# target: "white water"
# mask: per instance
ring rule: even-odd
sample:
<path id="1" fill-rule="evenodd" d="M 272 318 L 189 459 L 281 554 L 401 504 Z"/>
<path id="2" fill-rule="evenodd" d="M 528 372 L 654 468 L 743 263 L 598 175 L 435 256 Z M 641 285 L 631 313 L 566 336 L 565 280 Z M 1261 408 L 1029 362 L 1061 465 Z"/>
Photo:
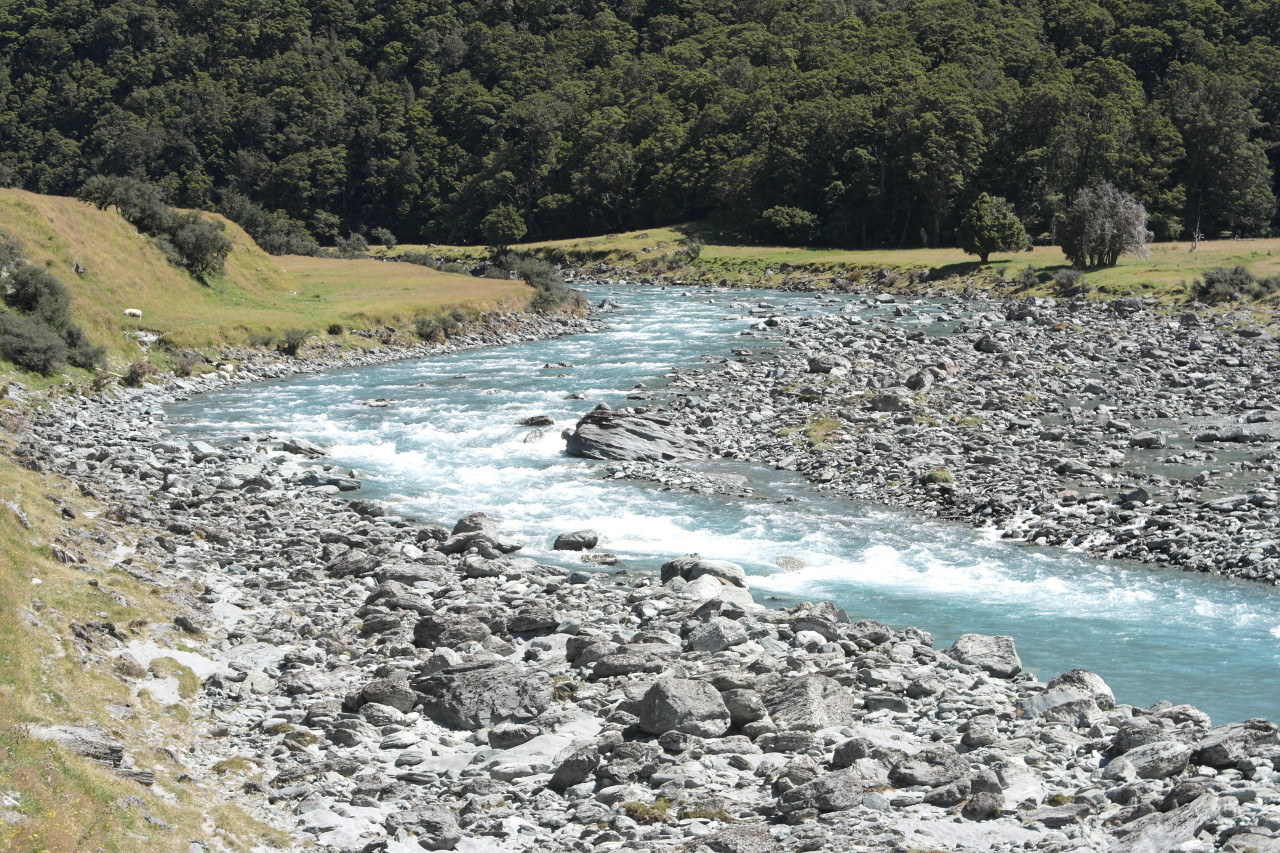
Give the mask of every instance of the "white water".
<path id="1" fill-rule="evenodd" d="M 332 459 L 368 477 L 360 496 L 390 499 L 401 514 L 449 524 L 466 511 L 482 510 L 501 519 L 504 531 L 527 544 L 523 554 L 574 566 L 575 557 L 548 550 L 555 534 L 590 527 L 602 533 L 601 549 L 617 554 L 626 569 L 652 569 L 670 557 L 693 551 L 746 565 L 756 597 L 769 604 L 829 598 L 857 617 L 933 631 L 941 647 L 965 631 L 1012 634 L 1026 666 L 1044 679 L 1077 665 L 1101 673 L 1123 702 L 1145 705 L 1162 699 L 1198 705 L 1220 723 L 1255 716 L 1280 717 L 1280 590 L 1255 584 L 1091 559 L 999 541 L 989 533 L 822 495 L 792 476 L 738 463 L 714 463 L 712 468 L 748 475 L 760 498 L 736 499 L 662 491 L 650 485 L 605 479 L 608 464 L 565 457 L 559 431 L 601 400 L 623 406 L 637 382 L 657 386 L 669 368 L 713 364 L 738 346 L 768 353 L 764 339 L 734 336 L 752 324 L 732 303 L 743 304 L 743 294 L 681 296 L 669 290 L 592 290 L 594 299 L 607 295 L 623 306 L 606 333 L 264 383 L 211 394 L 171 407 L 174 428 L 211 441 L 266 430 L 310 438 L 331 448 Z M 530 429 L 514 422 L 537 413 L 557 419 L 540 443 L 523 442 Z M 816 310 L 816 300 L 770 293 L 767 302 L 800 310 Z M 779 555 L 800 558 L 809 568 L 783 573 L 773 562 Z M 392 401 L 385 409 L 363 405 L 380 397 Z M 547 362 L 575 365 L 544 370 Z"/>

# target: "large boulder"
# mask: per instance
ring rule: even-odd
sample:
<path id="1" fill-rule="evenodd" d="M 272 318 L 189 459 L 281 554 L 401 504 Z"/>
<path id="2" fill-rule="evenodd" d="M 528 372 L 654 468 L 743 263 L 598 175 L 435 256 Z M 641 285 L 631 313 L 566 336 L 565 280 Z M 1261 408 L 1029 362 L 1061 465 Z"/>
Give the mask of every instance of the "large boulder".
<path id="1" fill-rule="evenodd" d="M 1138 777 L 1144 779 L 1161 779 L 1182 772 L 1187 766 L 1192 754 L 1192 748 L 1182 742 L 1170 740 L 1162 740 L 1140 746 L 1125 753 L 1124 758 L 1133 768 Z"/>
<path id="2" fill-rule="evenodd" d="M 947 744 L 923 750 L 905 758 L 893 767 L 890 773 L 890 781 L 897 786 L 908 786 L 921 785 L 935 788 L 955 782 L 969 775 L 969 763 Z"/>
<path id="3" fill-rule="evenodd" d="M 1259 717 L 1240 723 L 1233 723 L 1213 729 L 1197 745 L 1193 760 L 1198 764 L 1219 768 L 1234 766 L 1238 761 L 1251 755 L 1261 747 L 1278 743 L 1278 729 L 1275 724 Z"/>
<path id="4" fill-rule="evenodd" d="M 492 635 L 489 626 L 473 617 L 460 614 L 438 613 L 425 616 L 416 623 L 414 630 L 414 646 L 429 649 L 439 647 L 455 648 L 467 642 L 482 642 Z"/>
<path id="5" fill-rule="evenodd" d="M 848 726 L 854 718 L 856 711 L 856 703 L 850 691 L 828 676 L 815 674 L 789 680 L 770 691 L 765 695 L 765 703 L 773 722 L 783 731 L 791 730 L 816 731 L 833 726 Z"/>
<path id="6" fill-rule="evenodd" d="M 553 550 L 581 551 L 594 549 L 600 540 L 597 532 L 593 530 L 582 530 L 558 535 L 553 544 Z"/>
<path id="7" fill-rule="evenodd" d="M 807 369 L 809 373 L 820 374 L 827 374 L 839 376 L 848 373 L 851 367 L 849 360 L 843 356 L 832 354 L 821 354 L 811 357 L 807 361 Z"/>
<path id="8" fill-rule="evenodd" d="M 688 581 L 694 581 L 701 577 L 709 575 L 731 585 L 743 588 L 747 587 L 745 572 L 741 566 L 731 562 L 704 558 L 696 554 L 689 554 L 669 561 L 661 565 L 660 578 L 663 584 L 678 576 Z"/>
<path id="9" fill-rule="evenodd" d="M 571 456 L 601 460 L 664 461 L 690 461 L 708 458 L 710 454 L 701 442 L 683 432 L 669 420 L 658 415 L 616 411 L 599 407 L 584 416 L 571 432 L 566 433 L 566 451 Z"/>
<path id="10" fill-rule="evenodd" d="M 731 725 L 730 713 L 717 690 L 707 682 L 685 679 L 670 679 L 657 682 L 648 689 L 641 700 L 639 719 L 640 728 L 651 734 L 660 735 L 672 731 L 703 737 L 720 737 L 728 731 Z"/>
<path id="11" fill-rule="evenodd" d="M 1001 678 L 1010 678 L 1019 673 L 1022 667 L 1011 636 L 990 636 L 970 633 L 961 635 L 946 653 L 951 658 L 963 664 L 977 666 L 991 675 Z"/>
<path id="12" fill-rule="evenodd" d="M 777 807 L 784 813 L 808 809 L 814 809 L 822 813 L 848 810 L 860 804 L 864 794 L 863 781 L 857 770 L 849 769 L 832 772 L 783 793 Z"/>
<path id="13" fill-rule="evenodd" d="M 553 697 L 551 677 L 544 671 L 503 662 L 487 661 L 444 669 L 440 673 L 414 680 L 411 685 L 419 694 L 424 711 L 434 719 L 455 728 L 471 730 L 490 727 L 502 721 L 527 721 L 536 717 L 552 705 Z"/>

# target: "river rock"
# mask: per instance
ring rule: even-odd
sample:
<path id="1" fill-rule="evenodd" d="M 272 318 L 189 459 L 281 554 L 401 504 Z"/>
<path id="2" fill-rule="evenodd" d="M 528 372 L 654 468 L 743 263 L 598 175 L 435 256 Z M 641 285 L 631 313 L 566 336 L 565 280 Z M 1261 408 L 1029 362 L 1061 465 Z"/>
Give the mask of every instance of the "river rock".
<path id="1" fill-rule="evenodd" d="M 1274 723 L 1261 719 L 1251 719 L 1241 723 L 1232 723 L 1213 729 L 1197 745 L 1193 761 L 1197 763 L 1217 768 L 1233 766 L 1262 746 L 1276 744 L 1278 740 L 1278 728 Z"/>
<path id="2" fill-rule="evenodd" d="M 599 541 L 599 534 L 593 530 L 582 530 L 572 533 L 559 534 L 556 538 L 553 545 L 553 550 L 578 551 L 595 549 Z"/>
<path id="3" fill-rule="evenodd" d="M 832 772 L 783 793 L 779 800 L 778 809 L 785 813 L 802 810 L 812 809 L 822 813 L 827 813 L 847 810 L 860 805 L 865 791 L 861 777 L 854 768 Z"/>
<path id="4" fill-rule="evenodd" d="M 547 709 L 552 703 L 551 677 L 544 671 L 501 662 L 483 662 L 449 668 L 437 674 L 414 680 L 411 685 L 419 694 L 424 711 L 434 718 L 455 728 L 471 730 L 490 727 L 499 722 L 531 720 Z"/>
<path id="5" fill-rule="evenodd" d="M 1001 678 L 1011 678 L 1022 670 L 1020 659 L 1016 652 L 1013 639 L 1008 636 L 990 636 L 969 633 L 961 635 L 945 653 L 960 663 L 977 666 L 992 675 Z"/>
<path id="6" fill-rule="evenodd" d="M 890 771 L 889 778 L 894 785 L 901 786 L 923 785 L 934 788 L 950 784 L 968 775 L 969 771 L 968 762 L 949 746 L 939 746 L 920 751 L 898 762 Z"/>
<path id="7" fill-rule="evenodd" d="M 1182 742 L 1169 740 L 1162 740 L 1140 746 L 1125 753 L 1123 759 L 1130 764 L 1138 778 L 1147 779 L 1161 779 L 1182 772 L 1187 766 L 1192 754 L 1192 748 Z"/>
<path id="8" fill-rule="evenodd" d="M 771 718 L 780 730 L 816 731 L 833 726 L 848 725 L 855 715 L 856 703 L 849 690 L 831 678 L 818 674 L 814 674 L 790 680 L 768 692 L 765 696 L 765 703 Z"/>
<path id="9" fill-rule="evenodd" d="M 669 419 L 656 415 L 611 410 L 598 408 L 584 416 L 566 438 L 566 450 L 570 456 L 600 460 L 665 461 L 686 461 L 702 459 L 709 455 L 707 449 L 696 439 L 686 434 Z"/>
<path id="10" fill-rule="evenodd" d="M 718 691 L 707 682 L 687 679 L 670 679 L 657 682 L 647 690 L 641 701 L 639 717 L 641 727 L 650 734 L 659 735 L 672 731 L 703 737 L 720 737 L 729 730 L 731 723 L 730 714 Z"/>

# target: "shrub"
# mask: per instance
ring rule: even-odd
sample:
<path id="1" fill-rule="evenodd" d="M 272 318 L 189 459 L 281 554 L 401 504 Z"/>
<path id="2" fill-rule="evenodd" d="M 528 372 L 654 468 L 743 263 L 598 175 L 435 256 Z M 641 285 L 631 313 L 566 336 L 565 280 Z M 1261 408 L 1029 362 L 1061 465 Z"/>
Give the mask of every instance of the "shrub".
<path id="1" fill-rule="evenodd" d="M 393 233 L 388 229 L 384 227 L 375 227 L 370 231 L 370 235 L 375 241 L 389 250 L 395 248 L 397 244 L 397 240 Z"/>
<path id="2" fill-rule="evenodd" d="M 67 348 L 67 360 L 72 366 L 93 371 L 101 369 L 106 363 L 106 352 L 105 347 L 93 344 L 79 326 L 74 324 L 68 324 L 63 331 L 63 338 Z"/>
<path id="3" fill-rule="evenodd" d="M 199 278 L 223 273 L 224 263 L 233 246 L 224 233 L 224 226 L 219 222 L 208 219 L 192 211 L 178 216 L 168 238 L 179 257 L 181 266 L 185 267 L 191 274 Z"/>
<path id="4" fill-rule="evenodd" d="M 368 251 L 369 245 L 364 236 L 352 231 L 346 238 L 338 237 L 335 241 L 335 247 L 340 257 L 345 258 L 354 258 Z"/>
<path id="5" fill-rule="evenodd" d="M 569 297 L 571 292 L 564 284 L 563 276 L 553 265 L 546 261 L 527 254 L 515 253 L 506 253 L 495 259 L 486 270 L 486 277 L 507 278 L 514 275 L 534 288 L 535 294 L 531 301 L 531 309 L 538 311 L 550 311 L 562 306 Z"/>
<path id="6" fill-rule="evenodd" d="M 442 320 L 440 317 L 432 315 L 423 315 L 415 319 L 414 326 L 415 332 L 422 340 L 433 343 L 443 343 L 446 337 Z"/>
<path id="7" fill-rule="evenodd" d="M 1280 276 L 1274 276 L 1258 279 L 1244 266 L 1237 266 L 1233 268 L 1215 267 L 1205 271 L 1200 279 L 1196 279 L 1194 287 L 1194 297 L 1200 301 L 1211 304 L 1240 300 L 1245 298 L 1260 299 L 1280 289 Z"/>
<path id="8" fill-rule="evenodd" d="M 102 209 L 115 206 L 122 216 L 141 232 L 153 237 L 170 262 L 183 267 L 198 278 L 221 272 L 225 258 L 231 249 L 231 243 L 223 234 L 221 224 L 205 218 L 196 212 L 179 213 L 167 205 L 160 187 L 134 178 L 103 176 L 89 178 L 77 193 L 78 197 Z"/>
<path id="9" fill-rule="evenodd" d="M 955 478 L 953 474 L 946 468 L 942 468 L 924 474 L 921 478 L 921 482 L 925 485 L 947 485 L 954 484 Z"/>
<path id="10" fill-rule="evenodd" d="M 0 231 L 0 275 L 4 275 L 17 267 L 22 261 L 22 244 L 16 238 Z"/>
<path id="11" fill-rule="evenodd" d="M 479 225 L 487 245 L 499 249 L 504 249 L 523 238 L 527 232 L 527 227 L 521 214 L 512 204 L 499 204 L 488 212 Z"/>
<path id="12" fill-rule="evenodd" d="M 0 314 L 0 354 L 19 367 L 45 375 L 55 373 L 67 364 L 67 350 L 65 341 L 56 331 L 44 322 L 29 316 L 10 314 Z"/>
<path id="13" fill-rule="evenodd" d="M 305 329 L 292 328 L 283 332 L 276 344 L 277 351 L 288 356 L 296 356 L 311 333 Z"/>
<path id="14" fill-rule="evenodd" d="M 256 333 L 250 333 L 247 338 L 247 342 L 249 346 L 254 347 L 268 348 L 274 346 L 276 342 L 276 336 L 270 332 L 258 332 Z"/>
<path id="15" fill-rule="evenodd" d="M 121 381 L 125 385 L 129 387 L 139 387 L 149 378 L 155 373 L 155 367 L 148 361 L 144 359 L 130 363 L 126 369 Z"/>
<path id="16" fill-rule="evenodd" d="M 1022 289 L 1028 289 L 1036 286 L 1039 282 L 1039 277 L 1036 270 L 1033 266 L 1029 265 L 1023 269 L 1016 273 L 1012 281 L 1018 287 Z"/>
<path id="17" fill-rule="evenodd" d="M 334 336 L 338 336 L 344 334 L 344 328 L 342 324 L 334 322 L 328 325 L 327 330 L 327 334 Z"/>
<path id="18" fill-rule="evenodd" d="M 1089 285 L 1083 274 L 1077 270 L 1058 270 L 1053 273 L 1051 280 L 1057 293 L 1064 296 L 1072 296 L 1079 295 L 1088 291 Z"/>
<path id="19" fill-rule="evenodd" d="M 981 193 L 960 222 L 958 232 L 959 245 L 968 254 L 979 255 L 980 263 L 986 264 L 991 253 L 1002 251 L 1020 250 L 1026 247 L 1029 241 L 1024 227 L 1008 201 L 999 196 L 990 196 L 986 193 Z"/>
<path id="20" fill-rule="evenodd" d="M 195 368 L 206 363 L 204 356 L 197 352 L 188 350 L 184 350 L 176 355 L 173 360 L 173 369 L 176 376 L 183 377 L 189 377 L 195 372 Z"/>
<path id="21" fill-rule="evenodd" d="M 44 269 L 23 263 L 11 273 L 8 280 L 8 289 L 3 299 L 10 307 L 29 315 L 55 329 L 64 328 L 70 321 L 70 293 L 62 282 Z"/>
<path id="22" fill-rule="evenodd" d="M 806 243 L 811 239 L 818 224 L 818 219 L 813 213 L 800 208 L 784 206 L 775 206 L 764 211 L 760 216 L 760 224 L 765 237 L 777 237 L 788 243 Z"/>
<path id="23" fill-rule="evenodd" d="M 320 251 L 319 245 L 308 231 L 304 223 L 290 217 L 282 210 L 269 211 L 240 194 L 232 191 L 224 191 L 219 211 L 242 227 L 263 251 L 273 255 L 291 254 L 313 256 Z"/>

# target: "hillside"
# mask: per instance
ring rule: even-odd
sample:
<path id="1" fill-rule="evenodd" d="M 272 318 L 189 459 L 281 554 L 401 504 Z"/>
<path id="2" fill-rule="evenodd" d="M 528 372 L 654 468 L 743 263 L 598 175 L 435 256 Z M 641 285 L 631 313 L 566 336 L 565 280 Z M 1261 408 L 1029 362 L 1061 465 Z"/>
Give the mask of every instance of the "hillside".
<path id="1" fill-rule="evenodd" d="M 161 0 L 87 6 L 70 0 L 32 0 L 7 11 L 0 32 L 0 182 L 46 193 L 72 194 L 92 174 L 126 175 L 156 182 L 177 206 L 234 211 L 261 243 L 286 252 L 314 237 L 327 244 L 353 231 L 388 229 L 405 242 L 487 242 L 493 213 L 535 241 L 713 217 L 754 239 L 864 248 L 947 245 L 965 208 L 981 191 L 1008 198 L 1033 235 L 1050 232 L 1067 199 L 1083 186 L 1109 180 L 1147 205 L 1158 240 L 1179 239 L 1193 231 L 1261 237 L 1276 226 L 1276 173 L 1280 155 L 1280 15 L 1274 2 L 1091 0 L 489 0 L 451 4 L 440 0 L 187 4 Z"/>
<path id="2" fill-rule="evenodd" d="M 113 210 L 101 211 L 76 199 L 0 189 L 0 231 L 18 238 L 28 261 L 45 267 L 73 291 L 73 314 L 93 339 L 107 346 L 116 362 L 137 357 L 139 349 L 133 334 L 141 329 L 161 335 L 162 347 L 207 347 L 223 342 L 243 342 L 252 336 L 294 328 L 323 331 L 334 322 L 353 329 L 410 321 L 417 315 L 457 304 L 483 308 L 524 306 L 531 292 L 523 283 L 441 273 L 424 267 L 375 261 L 277 257 L 268 256 L 235 224 L 222 219 L 234 247 L 227 259 L 225 274 L 212 279 L 208 287 L 168 261 L 152 241 L 135 230 Z M 141 322 L 122 315 L 129 307 L 143 311 Z"/>

